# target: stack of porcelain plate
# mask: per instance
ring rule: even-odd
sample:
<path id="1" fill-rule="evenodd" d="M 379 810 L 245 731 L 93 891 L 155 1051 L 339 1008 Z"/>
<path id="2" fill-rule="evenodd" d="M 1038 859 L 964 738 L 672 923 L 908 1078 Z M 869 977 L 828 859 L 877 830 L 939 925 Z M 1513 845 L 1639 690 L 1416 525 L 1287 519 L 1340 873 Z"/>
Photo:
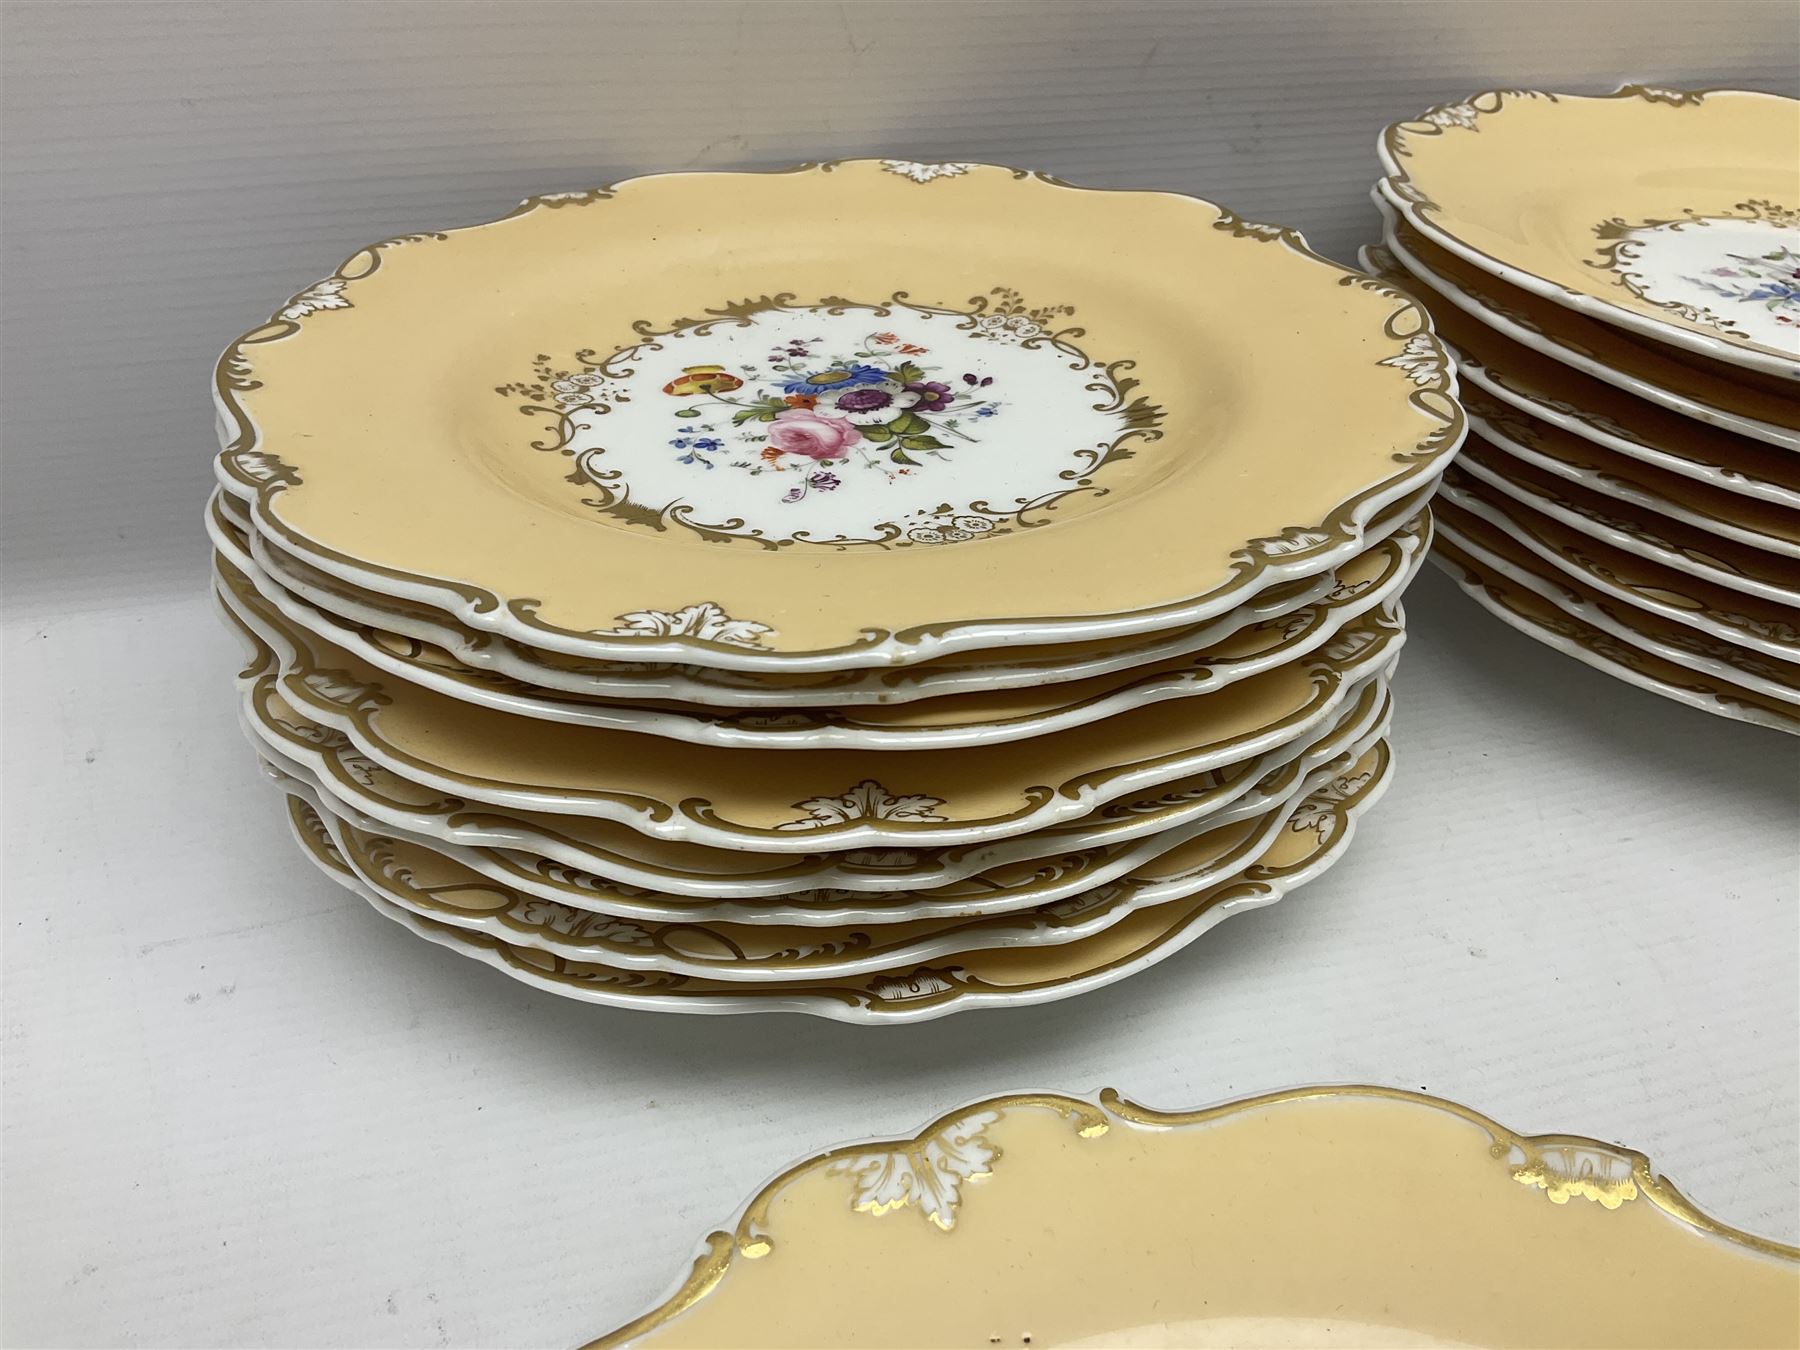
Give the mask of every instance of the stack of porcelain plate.
<path id="1" fill-rule="evenodd" d="M 1386 219 L 1385 248 L 1366 251 L 1365 266 L 1406 283 L 1428 304 L 1463 376 L 1472 437 L 1445 487 L 1436 554 L 1471 595 L 1515 627 L 1625 680 L 1715 713 L 1796 733 L 1800 721 L 1800 104 L 1773 95 L 1725 90 L 1694 94 L 1631 86 L 1605 98 L 1490 92 L 1387 129 L 1376 199 Z"/>
<path id="2" fill-rule="evenodd" d="M 1313 255 L 1299 238 L 1175 194 L 1084 191 L 1008 168 L 857 161 L 777 173 L 668 175 L 530 201 L 500 222 L 367 248 L 226 351 L 216 378 L 223 447 L 210 519 L 220 600 L 255 654 L 240 680 L 245 723 L 314 862 L 400 924 L 538 987 L 595 1003 L 702 1013 L 784 1009 L 877 1023 L 1057 998 L 1110 982 L 1170 955 L 1226 915 L 1272 901 L 1333 863 L 1388 774 L 1389 675 L 1404 637 L 1399 598 L 1430 544 L 1429 498 L 1463 434 L 1449 361 L 1405 293 Z"/>

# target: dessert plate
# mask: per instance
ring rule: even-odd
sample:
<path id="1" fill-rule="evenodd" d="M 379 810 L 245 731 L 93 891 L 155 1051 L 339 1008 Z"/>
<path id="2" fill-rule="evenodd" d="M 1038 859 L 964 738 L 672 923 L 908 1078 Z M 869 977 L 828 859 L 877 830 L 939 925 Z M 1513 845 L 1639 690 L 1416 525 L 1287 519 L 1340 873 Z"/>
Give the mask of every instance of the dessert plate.
<path id="1" fill-rule="evenodd" d="M 705 706 L 780 709 L 896 704 L 951 695 L 1019 688 L 1100 676 L 1214 646 L 1254 623 L 1288 614 L 1304 605 L 1349 597 L 1336 587 L 1333 570 L 1266 589 L 1237 609 L 1201 624 L 1139 638 L 972 651 L 914 666 L 783 675 L 641 662 L 595 662 L 531 649 L 448 622 L 441 613 L 392 601 L 375 602 L 341 582 L 284 555 L 253 533 L 222 490 L 207 523 L 215 541 L 235 529 L 248 544 L 259 587 L 272 602 L 281 603 L 263 584 L 269 582 L 338 622 L 313 630 L 336 642 L 348 624 L 368 644 L 406 661 L 445 659 L 546 690 L 633 702 L 667 701 Z M 1429 495 L 1429 488 L 1386 512 L 1367 530 L 1371 548 L 1415 516 Z"/>
<path id="2" fill-rule="evenodd" d="M 1800 609 L 1800 562 L 1707 532 L 1670 517 L 1622 509 L 1617 500 L 1540 469 L 1524 459 L 1511 455 L 1473 435 L 1464 445 L 1457 464 L 1460 474 L 1503 496 L 1520 502 L 1571 528 L 1622 549 L 1727 588 Z"/>
<path id="3" fill-rule="evenodd" d="M 791 1164 L 709 1236 L 658 1306 L 589 1344 L 601 1347 L 1089 1347 L 1467 1347 L 1471 1346 L 1788 1347 L 1800 1340 L 1800 1251 L 1732 1228 L 1700 1212 L 1644 1155 L 1576 1135 L 1521 1135 L 1466 1107 L 1390 1087 L 1305 1087 L 1184 1113 L 1148 1109 L 1107 1090 L 1090 1099 L 1037 1092 L 994 1097 L 949 1112 L 910 1137 L 863 1140 Z"/>
<path id="4" fill-rule="evenodd" d="M 1013 744 L 1001 754 L 985 748 L 886 752 L 820 750 L 778 755 L 677 742 L 627 733 L 538 722 L 460 703 L 405 682 L 381 679 L 372 668 L 265 613 L 255 614 L 234 593 L 218 593 L 237 621 L 278 654 L 280 696 L 350 741 L 358 754 L 430 791 L 469 804 L 621 823 L 653 837 L 772 853 L 815 853 L 821 850 L 968 844 L 1025 834 L 1088 814 L 1106 802 L 1254 756 L 1327 721 L 1364 676 L 1386 667 L 1405 640 L 1397 602 L 1356 620 L 1317 653 L 1178 705 L 1153 705 L 1083 727 Z"/>
<path id="5" fill-rule="evenodd" d="M 1639 336 L 1715 361 L 1791 381 L 1800 375 L 1800 102 L 1767 93 L 1731 90 L 1690 92 L 1630 86 L 1602 97 L 1491 90 L 1388 128 L 1381 140 L 1381 194 L 1422 236 L 1501 282 Z"/>
<path id="6" fill-rule="evenodd" d="M 603 916 L 527 897 L 454 863 L 442 854 L 382 835 L 362 832 L 330 813 L 320 797 L 292 779 L 281 785 L 321 819 L 341 857 L 364 885 L 381 899 L 413 913 L 575 961 L 597 961 L 617 968 L 668 971 L 740 983 L 786 983 L 798 979 L 843 978 L 990 949 L 1056 945 L 1093 936 L 1144 907 L 1176 900 L 1240 873 L 1269 849 L 1308 795 L 1352 767 L 1373 742 L 1312 773 L 1271 811 L 1208 830 L 1109 880 L 1075 890 L 1063 900 L 992 915 L 904 920 L 860 927 L 796 927 L 758 922 L 648 923 Z"/>
<path id="7" fill-rule="evenodd" d="M 425 654 L 409 658 L 289 596 L 275 584 L 246 572 L 256 566 L 225 539 L 214 568 L 222 584 L 254 611 L 272 612 L 353 655 L 377 671 L 497 712 L 572 725 L 667 737 L 694 744 L 769 750 L 859 749 L 876 751 L 951 748 L 998 744 L 1068 730 L 1139 708 L 1201 696 L 1293 661 L 1328 645 L 1347 625 L 1396 596 L 1417 572 L 1428 537 L 1428 516 L 1338 568 L 1328 599 L 1252 625 L 1213 647 L 1109 675 L 1027 689 L 953 695 L 925 702 L 835 710 L 725 713 L 676 705 L 633 706 L 538 690 L 517 681 Z"/>
<path id="8" fill-rule="evenodd" d="M 1638 342 L 1616 330 L 1531 295 L 1517 291 L 1430 242 L 1397 221 L 1392 208 L 1376 194 L 1386 222 L 1383 241 L 1390 254 L 1422 285 L 1510 340 L 1681 415 L 1787 449 L 1800 448 L 1800 406 L 1790 393 L 1777 393 L 1729 378 L 1680 355 Z"/>
<path id="9" fill-rule="evenodd" d="M 1169 193 L 1081 191 L 1034 174 L 983 165 L 921 183 L 870 160 L 778 172 L 667 174 L 528 202 L 502 221 L 369 247 L 226 350 L 214 381 L 226 445 L 217 463 L 221 484 L 248 503 L 256 532 L 291 555 L 365 590 L 437 608 L 462 623 L 547 652 L 782 672 L 901 665 L 998 645 L 1121 638 L 1191 625 L 1228 612 L 1269 586 L 1320 573 L 1360 553 L 1371 518 L 1434 480 L 1461 438 L 1452 374 L 1421 310 L 1391 287 L 1314 255 L 1293 232 L 1248 224 L 1206 202 Z M 1130 249 L 1094 249 L 1095 238 L 1130 238 Z"/>
<path id="10" fill-rule="evenodd" d="M 1371 732 L 1384 733 L 1392 711 L 1385 670 L 1365 678 L 1326 727 L 1249 760 L 1117 799 L 1088 815 L 1033 834 L 949 849 L 880 848 L 795 856 L 734 851 L 651 838 L 618 823 L 526 814 L 473 813 L 464 802 L 420 788 L 356 753 L 346 737 L 298 714 L 272 691 L 276 662 L 266 650 L 245 676 L 244 729 L 265 760 L 323 794 L 333 810 L 368 829 L 410 839 L 444 853 L 483 876 L 540 898 L 621 917 L 666 920 L 738 917 L 748 900 L 767 921 L 802 925 L 881 920 L 904 901 L 928 902 L 930 890 L 949 886 L 956 906 L 967 909 L 983 876 L 1021 861 L 1044 868 L 1043 886 L 1057 886 L 1067 873 L 1079 884 L 1089 854 L 1237 814 L 1264 811 L 1294 782 Z"/>
<path id="11" fill-rule="evenodd" d="M 666 973 L 622 970 L 599 963 L 573 961 L 423 917 L 384 901 L 354 875 L 323 830 L 301 825 L 295 835 L 321 870 L 415 933 L 481 961 L 535 988 L 596 1004 L 693 1013 L 800 1012 L 842 1021 L 882 1024 L 921 1021 L 969 1009 L 1032 1004 L 1057 1000 L 1111 984 L 1174 954 L 1231 914 L 1270 904 L 1326 871 L 1347 849 L 1357 819 L 1385 790 L 1390 760 L 1383 741 L 1346 773 L 1307 798 L 1273 847 L 1241 875 L 1180 900 L 1141 910 L 1093 936 L 1058 946 L 996 949 L 863 976 L 768 986 L 746 985 Z"/>
<path id="12" fill-rule="evenodd" d="M 1668 661 L 1577 618 L 1542 595 L 1512 583 L 1492 570 L 1483 567 L 1455 544 L 1450 527 L 1441 522 L 1431 557 L 1470 597 L 1514 629 L 1596 669 L 1651 692 L 1712 714 L 1800 735 L 1800 721 L 1789 708 L 1730 683 L 1709 678 Z"/>
<path id="13" fill-rule="evenodd" d="M 640 662 L 594 662 L 542 652 L 449 623 L 425 608 L 374 599 L 287 557 L 252 532 L 236 499 L 217 491 L 207 522 L 211 534 L 248 542 L 256 578 L 358 628 L 366 640 L 398 657 L 415 661 L 426 648 L 436 648 L 458 664 L 507 676 L 536 688 L 630 702 L 668 701 L 706 706 L 783 709 L 894 704 L 963 693 L 1017 688 L 1094 677 L 1197 651 L 1219 643 L 1252 624 L 1285 615 L 1305 605 L 1349 598 L 1336 584 L 1334 570 L 1268 588 L 1241 607 L 1205 623 L 1141 638 L 1036 646 L 1015 644 L 992 651 L 973 651 L 913 666 L 786 675 Z M 1416 522 L 1436 483 L 1382 512 L 1365 531 L 1370 549 Z"/>
<path id="14" fill-rule="evenodd" d="M 1087 855 L 1207 821 L 1215 823 L 1264 810 L 1299 778 L 1369 734 L 1384 732 L 1391 715 L 1391 697 L 1383 674 L 1369 678 L 1335 727 L 1297 752 L 1293 747 L 1190 780 L 1175 789 L 1112 802 L 1094 814 L 1034 834 L 951 850 L 877 849 L 801 856 L 740 853 L 650 838 L 609 822 L 584 823 L 570 840 L 545 827 L 562 824 L 561 818 L 475 816 L 453 799 L 437 799 L 354 754 L 343 737 L 297 715 L 266 691 L 246 707 L 245 732 L 266 762 L 321 794 L 335 812 L 370 830 L 397 835 L 440 851 L 495 881 L 548 900 L 628 918 L 683 919 L 742 917 L 746 901 L 771 922 L 818 924 L 884 920 L 903 901 L 928 902 L 933 892 L 946 887 L 960 912 L 972 903 L 970 891 L 994 870 L 1024 861 L 1043 867 L 1046 888 L 1087 863 Z M 525 848 L 474 846 L 454 840 L 471 835 L 547 847 L 555 856 L 544 857 Z"/>
<path id="15" fill-rule="evenodd" d="M 1492 406 L 1504 404 L 1535 423 L 1546 424 L 1638 463 L 1733 494 L 1789 508 L 1800 508 L 1800 459 L 1779 448 L 1679 415 L 1509 340 L 1453 305 L 1440 303 L 1433 315 L 1434 328 L 1456 361 L 1463 400 L 1475 392 Z M 1403 287 L 1411 277 L 1384 247 L 1361 249 L 1360 259 L 1367 269 Z"/>
<path id="16" fill-rule="evenodd" d="M 385 827 L 326 790 L 302 764 L 261 746 L 266 771 L 279 782 L 296 784 L 316 808 L 364 834 L 389 838 L 398 846 L 427 850 L 496 891 L 515 893 L 540 913 L 578 912 L 683 931 L 697 924 L 821 929 L 851 925 L 942 924 L 1055 905 L 1146 867 L 1191 839 L 1267 815 L 1289 801 L 1324 768 L 1348 755 L 1355 759 L 1386 733 L 1390 710 L 1384 694 L 1379 715 L 1350 718 L 1295 759 L 1267 774 L 1239 799 L 1188 824 L 1123 842 L 1098 842 L 990 864 L 975 874 L 920 889 L 873 892 L 820 888 L 755 899 L 703 899 L 624 885 L 530 856 L 495 859 L 473 850 Z"/>
<path id="17" fill-rule="evenodd" d="M 1800 615 L 1792 607 L 1725 589 L 1621 550 L 1572 529 L 1520 503 L 1473 493 L 1460 483 L 1445 485 L 1442 501 L 1485 520 L 1555 570 L 1603 593 L 1706 634 L 1718 641 L 1739 646 L 1784 661 L 1800 661 Z"/>
<path id="18" fill-rule="evenodd" d="M 1800 718 L 1800 666 L 1757 655 L 1619 601 L 1563 576 L 1544 577 L 1539 560 L 1487 521 L 1451 507 L 1456 527 L 1455 544 L 1459 551 L 1492 574 L 1536 594 L 1578 620 L 1675 665 L 1690 669 L 1705 677 L 1737 686 L 1791 709 Z"/>
<path id="19" fill-rule="evenodd" d="M 1800 513 L 1789 507 L 1737 496 L 1716 487 L 1676 477 L 1612 453 L 1592 443 L 1536 421 L 1504 405 L 1475 396 L 1469 403 L 1471 422 L 1479 420 L 1482 443 L 1521 461 L 1651 514 L 1680 521 L 1706 533 L 1789 559 L 1800 558 Z"/>

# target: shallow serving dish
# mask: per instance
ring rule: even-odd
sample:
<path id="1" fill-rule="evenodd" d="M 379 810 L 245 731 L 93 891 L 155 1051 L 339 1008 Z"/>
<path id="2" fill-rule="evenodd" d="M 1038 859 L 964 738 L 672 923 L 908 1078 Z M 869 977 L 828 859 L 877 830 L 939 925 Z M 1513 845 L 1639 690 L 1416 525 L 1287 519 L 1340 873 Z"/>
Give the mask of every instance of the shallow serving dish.
<path id="1" fill-rule="evenodd" d="M 598 1347 L 1030 1347 L 1476 1347 L 1788 1347 L 1800 1340 L 1800 1251 L 1737 1231 L 1698 1211 L 1643 1155 L 1575 1135 L 1521 1135 L 1466 1107 L 1395 1088 L 1309 1087 L 1183 1113 L 1148 1109 L 1105 1090 L 1092 1099 L 1033 1092 L 993 1098 L 952 1111 L 912 1136 L 848 1144 L 788 1166 L 702 1244 L 698 1257 L 659 1306 L 591 1344 Z"/>
<path id="2" fill-rule="evenodd" d="M 1800 379 L 1800 105 L 1775 94 L 1730 90 L 1693 92 L 1629 86 L 1603 98 L 1524 91 L 1488 91 L 1388 128 L 1381 140 L 1382 195 L 1432 242 L 1510 285 L 1635 334 L 1700 356 L 1791 381 Z"/>
<path id="3" fill-rule="evenodd" d="M 1012 642 L 1086 641 L 1165 631 L 1228 612 L 1266 587 L 1316 575 L 1361 551 L 1368 522 L 1436 477 L 1462 435 L 1452 374 L 1420 308 L 1389 286 L 1313 255 L 1295 233 L 1247 223 L 1208 203 L 1168 193 L 1087 191 L 1004 167 L 953 164 L 922 175 L 855 160 L 774 173 L 664 175 L 529 201 L 501 222 L 373 245 L 230 347 L 217 366 L 222 486 L 247 503 L 256 532 L 296 558 L 373 593 L 430 606 L 473 628 L 572 656 L 795 672 L 900 665 Z"/>

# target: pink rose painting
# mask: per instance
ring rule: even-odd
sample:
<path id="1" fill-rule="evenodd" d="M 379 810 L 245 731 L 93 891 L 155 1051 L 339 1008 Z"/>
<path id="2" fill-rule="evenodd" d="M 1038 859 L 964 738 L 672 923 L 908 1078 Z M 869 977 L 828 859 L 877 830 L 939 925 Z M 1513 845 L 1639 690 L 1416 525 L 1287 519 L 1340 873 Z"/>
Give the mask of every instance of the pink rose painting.
<path id="1" fill-rule="evenodd" d="M 931 460 L 949 460 L 952 450 L 976 447 L 1003 405 L 993 394 L 994 377 L 970 371 L 955 385 L 940 364 L 930 363 L 930 349 L 893 331 L 880 331 L 842 341 L 822 337 L 774 337 L 765 358 L 728 366 L 723 359 L 683 367 L 662 386 L 674 423 L 668 445 L 679 453 L 675 462 L 705 472 L 720 467 L 752 476 L 780 474 L 780 501 L 791 504 L 844 487 L 849 475 L 879 475 L 891 481 L 924 469 Z M 820 306 L 820 318 L 842 318 L 842 308 Z M 545 368 L 543 379 L 560 373 Z M 790 314 L 802 307 L 779 307 Z"/>
<path id="2" fill-rule="evenodd" d="M 862 440 L 862 434 L 856 426 L 842 418 L 827 416 L 806 408 L 792 408 L 777 415 L 768 427 L 767 434 L 770 444 L 781 451 L 819 461 L 842 459 L 850 448 Z"/>

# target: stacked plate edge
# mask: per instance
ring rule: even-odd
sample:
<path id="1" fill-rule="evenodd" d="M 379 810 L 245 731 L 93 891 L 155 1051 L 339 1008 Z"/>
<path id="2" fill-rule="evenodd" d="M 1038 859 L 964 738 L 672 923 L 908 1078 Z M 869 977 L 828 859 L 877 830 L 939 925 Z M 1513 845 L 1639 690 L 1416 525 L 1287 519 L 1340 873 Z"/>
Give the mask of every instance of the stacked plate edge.
<path id="1" fill-rule="evenodd" d="M 605 1005 L 704 1013 L 788 1010 L 875 1024 L 1069 997 L 1165 960 L 1229 914 L 1271 903 L 1329 868 L 1389 779 L 1390 676 L 1406 635 L 1400 598 L 1432 542 L 1431 498 L 1464 433 L 1454 374 L 1422 308 L 1391 284 L 1317 257 L 1299 236 L 1173 193 L 1085 191 L 1038 174 L 986 165 L 848 161 L 777 173 L 675 174 L 529 200 L 502 221 L 372 245 L 226 349 L 214 382 L 222 445 L 208 518 L 219 602 L 250 656 L 238 679 L 242 720 L 308 859 L 407 929 L 548 992 Z"/>
<path id="2" fill-rule="evenodd" d="M 1491 91 L 1389 127 L 1380 142 L 1384 173 L 1373 194 L 1384 218 L 1383 246 L 1364 251 L 1365 266 L 1413 289 L 1458 361 L 1472 435 L 1441 496 L 1436 557 L 1475 599 L 1517 629 L 1631 683 L 1720 716 L 1800 732 L 1800 103 L 1767 93 L 1627 87 L 1605 97 Z"/>

